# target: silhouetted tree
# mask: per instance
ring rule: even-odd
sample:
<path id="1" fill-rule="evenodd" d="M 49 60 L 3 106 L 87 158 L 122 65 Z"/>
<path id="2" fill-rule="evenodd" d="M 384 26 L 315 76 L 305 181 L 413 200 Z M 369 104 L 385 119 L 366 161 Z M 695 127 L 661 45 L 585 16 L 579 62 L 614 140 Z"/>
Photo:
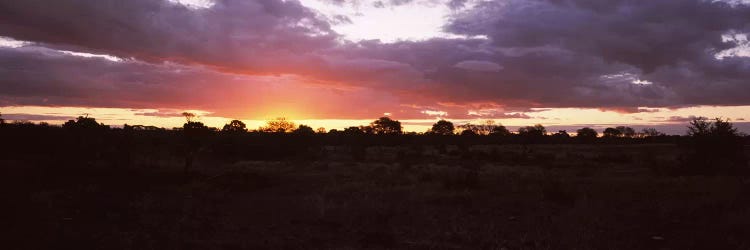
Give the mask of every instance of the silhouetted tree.
<path id="1" fill-rule="evenodd" d="M 402 134 L 402 127 L 400 122 L 392 119 L 388 117 L 382 117 L 377 120 L 373 121 L 370 126 L 376 134 Z"/>
<path id="2" fill-rule="evenodd" d="M 692 120 L 689 125 L 688 128 L 688 135 L 691 136 L 707 136 L 711 134 L 712 127 L 712 123 L 705 117 L 699 117 L 697 118 Z"/>
<path id="3" fill-rule="evenodd" d="M 546 135 L 546 128 L 540 124 L 537 124 L 533 126 L 520 127 L 518 130 L 518 134 L 522 136 L 531 137 L 541 137 L 545 135 Z"/>
<path id="4" fill-rule="evenodd" d="M 452 122 L 440 119 L 439 121 L 432 125 L 432 127 L 429 132 L 429 133 L 439 135 L 453 135 L 455 130 L 455 128 Z"/>
<path id="5" fill-rule="evenodd" d="M 316 131 L 316 133 L 323 134 L 327 133 L 326 129 L 323 127 L 319 127 Z"/>
<path id="6" fill-rule="evenodd" d="M 109 129 L 109 126 L 105 125 L 102 123 L 97 123 L 96 118 L 85 116 L 80 116 L 74 120 L 70 120 L 63 124 L 63 128 L 69 129 L 80 130 L 90 130 L 88 131 L 94 130 Z"/>
<path id="7" fill-rule="evenodd" d="M 5 120 L 2 118 L 2 114 L 0 112 L 0 125 L 4 125 L 5 124 Z"/>
<path id="8" fill-rule="evenodd" d="M 661 132 L 660 132 L 654 128 L 644 128 L 640 134 L 637 136 L 642 137 L 649 137 L 664 136 L 665 134 Z"/>
<path id="9" fill-rule="evenodd" d="M 492 128 L 492 130 L 490 133 L 490 135 L 497 136 L 510 136 L 512 133 L 504 126 L 500 124 L 498 124 Z"/>
<path id="10" fill-rule="evenodd" d="M 183 111 L 182 116 L 184 116 L 186 120 L 186 123 L 193 122 L 197 117 L 197 115 L 193 113 L 189 112 L 184 112 Z"/>
<path id="11" fill-rule="evenodd" d="M 315 134 L 315 132 L 310 126 L 304 125 L 299 125 L 299 127 L 293 131 L 294 134 L 301 135 L 311 135 Z"/>
<path id="12" fill-rule="evenodd" d="M 344 134 L 349 135 L 360 135 L 365 133 L 359 128 L 361 127 L 352 126 L 351 127 L 345 128 L 343 131 Z"/>
<path id="13" fill-rule="evenodd" d="M 186 141 L 185 150 L 185 164 L 183 169 L 185 174 L 189 173 L 192 168 L 193 163 L 195 156 L 198 152 L 202 146 L 204 140 L 207 135 L 211 133 L 211 130 L 201 122 L 194 121 L 195 116 L 186 115 L 187 122 L 183 125 L 182 131 Z"/>
<path id="14" fill-rule="evenodd" d="M 607 138 L 613 138 L 620 137 L 622 136 L 622 132 L 619 130 L 615 128 L 607 127 L 603 132 L 603 136 Z"/>
<path id="15" fill-rule="evenodd" d="M 570 136 L 567 132 L 566 130 L 559 130 L 558 132 L 552 135 L 553 137 L 558 138 L 564 139 L 566 138 L 570 138 Z"/>
<path id="16" fill-rule="evenodd" d="M 635 130 L 633 128 L 624 126 L 619 126 L 615 128 L 619 131 L 620 131 L 621 136 L 624 137 L 629 138 L 633 138 L 636 134 Z"/>
<path id="17" fill-rule="evenodd" d="M 688 134 L 691 138 L 687 152 L 682 158 L 682 165 L 681 174 L 714 174 L 723 173 L 732 174 L 747 173 L 747 161 L 744 151 L 744 144 L 740 135 L 735 127 L 729 121 L 718 118 L 711 120 L 704 117 L 699 117 L 690 122 L 688 129 Z"/>
<path id="18" fill-rule="evenodd" d="M 284 133 L 288 132 L 292 132 L 296 127 L 295 123 L 291 121 L 290 121 L 283 117 L 279 117 L 274 120 L 267 121 L 267 122 L 266 126 L 259 128 L 260 131 L 265 132 Z"/>
<path id="19" fill-rule="evenodd" d="M 222 128 L 222 132 L 229 132 L 234 133 L 243 132 L 247 132 L 246 124 L 243 122 L 239 120 L 232 120 Z"/>
<path id="20" fill-rule="evenodd" d="M 462 136 L 474 136 L 478 135 L 474 130 L 466 129 L 467 130 L 463 130 L 460 134 Z"/>
<path id="21" fill-rule="evenodd" d="M 486 120 L 481 124 L 474 124 L 470 123 L 464 124 L 459 126 L 460 129 L 465 130 L 471 130 L 475 133 L 473 134 L 482 135 L 488 135 L 492 133 L 498 126 L 503 127 L 501 128 L 497 128 L 498 132 L 502 133 L 502 129 L 505 126 L 499 125 L 495 125 L 495 121 L 493 120 Z"/>
<path id="22" fill-rule="evenodd" d="M 597 131 L 593 129 L 588 127 L 583 127 L 585 128 L 578 129 L 577 132 L 576 138 L 583 139 L 592 140 L 590 139 L 595 139 L 598 135 Z"/>

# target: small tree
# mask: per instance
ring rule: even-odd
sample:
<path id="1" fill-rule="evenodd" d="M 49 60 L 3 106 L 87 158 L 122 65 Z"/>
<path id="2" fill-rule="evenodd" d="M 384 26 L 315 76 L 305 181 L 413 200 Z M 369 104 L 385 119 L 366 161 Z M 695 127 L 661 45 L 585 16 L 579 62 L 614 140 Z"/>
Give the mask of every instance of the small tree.
<path id="1" fill-rule="evenodd" d="M 186 119 L 186 123 L 193 122 L 197 117 L 197 115 L 193 113 L 189 112 L 183 112 L 182 115 Z"/>
<path id="2" fill-rule="evenodd" d="M 259 130 L 264 132 L 283 133 L 291 132 L 296 128 L 296 124 L 294 122 L 290 121 L 283 117 L 279 117 L 274 120 L 271 120 L 266 122 L 266 126 L 259 128 Z"/>
<path id="3" fill-rule="evenodd" d="M 665 134 L 661 132 L 660 132 L 654 128 L 644 128 L 640 134 L 639 137 L 649 137 L 664 136 Z"/>
<path id="4" fill-rule="evenodd" d="M 311 135 L 315 134 L 315 132 L 310 126 L 304 125 L 298 125 L 300 126 L 291 133 L 293 133 L 299 135 Z"/>
<path id="5" fill-rule="evenodd" d="M 359 128 L 361 127 L 352 126 L 351 127 L 345 128 L 343 131 L 344 134 L 349 135 L 360 135 L 365 133 Z"/>
<path id="6" fill-rule="evenodd" d="M 504 126 L 500 124 L 499 124 L 495 126 L 491 129 L 490 135 L 497 136 L 510 136 L 512 133 Z"/>
<path id="7" fill-rule="evenodd" d="M 620 133 L 622 137 L 631 138 L 635 136 L 636 134 L 635 130 L 633 128 L 624 126 L 619 126 L 615 128 L 620 132 Z"/>
<path id="8" fill-rule="evenodd" d="M 222 128 L 222 132 L 238 133 L 241 132 L 247 132 L 246 124 L 243 122 L 239 120 L 232 120 Z"/>
<path id="9" fill-rule="evenodd" d="M 620 137 L 622 136 L 622 132 L 619 130 L 615 128 L 607 127 L 603 132 L 603 136 L 607 138 L 615 138 Z"/>
<path id="10" fill-rule="evenodd" d="M 690 122 L 688 129 L 688 135 L 691 137 L 687 149 L 682 157 L 682 167 L 679 174 L 745 174 L 748 172 L 747 165 L 747 160 L 744 151 L 744 146 L 742 138 L 735 127 L 727 120 L 716 118 L 712 121 L 704 117 L 699 117 Z"/>
<path id="11" fill-rule="evenodd" d="M 519 128 L 518 131 L 519 135 L 529 137 L 541 137 L 545 135 L 546 135 L 546 128 L 540 124 L 537 124 L 533 126 L 528 126 Z"/>
<path id="12" fill-rule="evenodd" d="M 392 119 L 388 117 L 382 117 L 377 120 L 373 121 L 370 126 L 373 130 L 375 134 L 402 134 L 402 127 L 400 122 Z"/>
<path id="13" fill-rule="evenodd" d="M 74 120 L 70 120 L 63 124 L 63 128 L 77 130 L 84 130 L 88 131 L 105 129 L 109 129 L 109 126 L 105 125 L 102 123 L 98 123 L 95 118 L 86 116 L 80 116 Z"/>
<path id="14" fill-rule="evenodd" d="M 439 135 L 453 135 L 455 130 L 455 128 L 452 122 L 444 120 L 440 120 L 431 126 L 433 127 L 429 130 L 429 133 Z"/>
<path id="15" fill-rule="evenodd" d="M 559 130 L 558 132 L 552 135 L 552 136 L 556 138 L 565 139 L 570 138 L 570 136 L 566 130 Z"/>
<path id="16" fill-rule="evenodd" d="M 582 139 L 589 140 L 595 139 L 598 135 L 597 131 L 593 129 L 588 127 L 583 127 L 585 128 L 578 129 L 577 132 L 576 138 Z"/>

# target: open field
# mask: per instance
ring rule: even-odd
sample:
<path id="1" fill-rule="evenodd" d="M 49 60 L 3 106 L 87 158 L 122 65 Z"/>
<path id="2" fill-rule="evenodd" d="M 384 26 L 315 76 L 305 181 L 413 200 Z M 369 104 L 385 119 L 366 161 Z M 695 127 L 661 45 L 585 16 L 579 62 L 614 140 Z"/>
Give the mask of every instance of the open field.
<path id="1" fill-rule="evenodd" d="M 136 158 L 130 167 L 115 167 L 102 164 L 62 165 L 55 159 L 43 157 L 26 158 L 9 156 L 3 159 L 3 194 L 11 211 L 9 243 L 24 249 L 454 249 L 750 249 L 750 181 L 747 177 L 709 176 L 682 177 L 660 174 L 658 170 L 675 164 L 679 150 L 669 144 L 641 144 L 637 145 L 533 145 L 469 146 L 365 147 L 363 154 L 344 146 L 325 147 L 314 160 L 297 159 L 281 161 L 219 161 L 207 155 L 197 155 L 193 171 L 186 176 L 182 171 L 182 162 L 176 158 L 154 161 Z"/>

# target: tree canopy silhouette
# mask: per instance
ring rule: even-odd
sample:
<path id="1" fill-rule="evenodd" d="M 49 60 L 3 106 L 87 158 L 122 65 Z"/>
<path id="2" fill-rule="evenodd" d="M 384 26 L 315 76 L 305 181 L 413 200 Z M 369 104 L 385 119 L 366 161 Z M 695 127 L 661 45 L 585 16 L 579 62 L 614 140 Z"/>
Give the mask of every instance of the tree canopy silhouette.
<path id="1" fill-rule="evenodd" d="M 235 132 L 233 133 L 241 132 L 245 132 L 247 131 L 246 124 L 243 122 L 239 120 L 232 120 L 222 128 L 222 132 Z"/>
<path id="2" fill-rule="evenodd" d="M 105 125 L 102 123 L 98 123 L 95 118 L 86 116 L 80 116 L 74 120 L 70 120 L 63 124 L 63 128 L 78 130 L 94 130 L 109 129 L 109 126 Z"/>
<path id="3" fill-rule="evenodd" d="M 464 130 L 471 130 L 474 134 L 479 135 L 487 135 L 491 134 L 498 135 L 508 135 L 511 133 L 502 125 L 496 125 L 494 120 L 486 120 L 481 124 L 474 124 L 470 123 L 464 124 L 459 126 L 460 129 Z M 509 132 L 506 134 L 505 132 Z"/>
<path id="4" fill-rule="evenodd" d="M 687 146 L 687 150 L 685 155 L 681 158 L 682 164 L 681 174 L 748 174 L 748 164 L 747 159 L 744 153 L 744 144 L 741 136 L 735 127 L 729 121 L 718 118 L 711 120 L 704 117 L 699 117 L 690 122 L 688 129 L 688 136 L 692 137 Z"/>
<path id="5" fill-rule="evenodd" d="M 370 126 L 375 134 L 390 134 L 388 135 L 401 134 L 402 132 L 402 127 L 400 122 L 396 120 L 392 120 L 391 118 L 387 117 L 382 117 L 377 120 L 373 121 Z"/>
<path id="6" fill-rule="evenodd" d="M 598 134 L 598 132 L 597 131 L 593 129 L 588 127 L 584 127 L 584 128 L 579 129 L 575 132 L 577 132 L 576 138 L 587 139 L 593 139 L 597 138 Z"/>
<path id="7" fill-rule="evenodd" d="M 305 125 L 298 125 L 300 126 L 291 133 L 293 133 L 299 135 L 311 135 L 315 134 L 315 132 L 312 128 L 312 127 Z"/>
<path id="8" fill-rule="evenodd" d="M 452 122 L 442 119 L 440 120 L 431 126 L 433 127 L 429 130 L 429 133 L 439 135 L 453 135 L 455 130 L 455 128 Z"/>
<path id="9" fill-rule="evenodd" d="M 603 136 L 607 138 L 613 138 L 620 137 L 622 136 L 622 132 L 619 130 L 614 128 L 608 127 L 603 132 Z"/>
<path id="10" fill-rule="evenodd" d="M 523 136 L 532 137 L 541 137 L 545 135 L 546 135 L 546 129 L 543 125 L 539 124 L 537 124 L 533 126 L 520 127 L 518 130 L 519 135 Z"/>
<path id="11" fill-rule="evenodd" d="M 292 132 L 296 128 L 296 124 L 293 122 L 284 117 L 279 117 L 274 120 L 270 120 L 266 122 L 266 125 L 258 129 L 263 132 L 282 133 Z"/>

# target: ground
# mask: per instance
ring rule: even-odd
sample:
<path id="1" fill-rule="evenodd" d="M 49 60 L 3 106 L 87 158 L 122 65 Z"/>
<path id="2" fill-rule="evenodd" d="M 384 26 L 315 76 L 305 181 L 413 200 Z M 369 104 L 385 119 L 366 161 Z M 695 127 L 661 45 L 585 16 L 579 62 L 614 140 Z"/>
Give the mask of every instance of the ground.
<path id="1" fill-rule="evenodd" d="M 352 150 L 346 147 L 327 147 L 316 160 L 264 161 L 220 161 L 207 157 L 197 159 L 194 170 L 185 175 L 178 160 L 137 161 L 129 167 L 104 166 L 94 163 L 74 167 L 57 164 L 44 159 L 4 160 L 4 196 L 9 199 L 11 235 L 6 242 L 14 246 L 6 249 L 750 249 L 750 178 L 729 176 L 685 176 L 663 175 L 658 169 L 675 164 L 680 150 L 670 145 L 505 145 L 462 148 L 456 146 L 372 147 L 366 149 L 363 157 L 349 157 Z"/>

